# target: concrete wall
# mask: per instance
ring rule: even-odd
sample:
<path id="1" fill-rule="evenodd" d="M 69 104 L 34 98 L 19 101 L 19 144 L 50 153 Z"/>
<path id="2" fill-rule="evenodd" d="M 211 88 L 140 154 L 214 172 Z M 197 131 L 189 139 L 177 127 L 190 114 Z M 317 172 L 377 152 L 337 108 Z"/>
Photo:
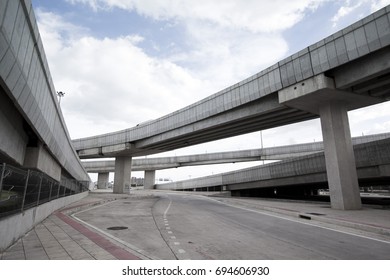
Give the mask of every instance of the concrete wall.
<path id="1" fill-rule="evenodd" d="M 126 130 L 88 138 L 73 140 L 76 150 L 101 147 L 137 141 L 142 139 L 149 138 L 143 142 L 141 146 L 145 146 L 155 141 L 160 141 L 165 138 L 173 137 L 214 126 L 219 123 L 228 122 L 243 117 L 251 110 L 250 106 L 241 112 L 238 107 L 262 98 L 263 106 L 274 109 L 283 108 L 279 104 L 277 99 L 266 99 L 273 93 L 311 77 L 349 63 L 390 45 L 390 5 L 373 14 L 279 62 L 264 70 L 246 79 L 200 101 L 156 120 L 147 122 Z M 221 113 L 231 110 L 238 109 L 231 118 Z M 207 121 L 209 117 L 214 117 L 212 121 Z M 256 111 L 249 114 L 255 114 L 260 112 Z"/>
<path id="2" fill-rule="evenodd" d="M 55 211 L 63 207 L 79 200 L 87 196 L 88 192 L 78 194 L 57 199 L 34 208 L 29 209 L 22 213 L 13 215 L 0 220 L 0 252 L 4 251 L 4 250 L 15 242 L 36 225 L 45 219 L 51 214 Z"/>
<path id="3" fill-rule="evenodd" d="M 73 177 L 78 180 L 90 180 L 73 148 L 57 99 L 56 93 L 50 73 L 31 2 L 30 0 L 1 0 L 0 5 L 0 84 L 21 115 L 26 121 L 41 142 L 46 147 L 48 154 Z M 20 130 L 20 119 L 16 118 L 8 119 L 9 125 L 16 127 L 14 133 L 7 134 L 8 139 L 3 143 L 22 142 L 18 144 L 23 146 L 23 136 Z M 0 150 L 8 150 L 19 164 L 23 156 L 12 152 L 16 147 L 4 147 Z M 8 128 L 8 133 L 13 131 Z M 51 160 L 45 163 L 50 164 Z M 7 124 L 2 124 L 4 128 Z"/>

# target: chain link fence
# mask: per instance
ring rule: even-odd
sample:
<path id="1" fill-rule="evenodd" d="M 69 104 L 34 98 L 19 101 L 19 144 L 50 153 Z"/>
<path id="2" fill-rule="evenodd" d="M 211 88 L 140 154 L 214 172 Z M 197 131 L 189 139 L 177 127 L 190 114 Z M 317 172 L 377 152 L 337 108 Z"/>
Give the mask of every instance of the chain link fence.
<path id="1" fill-rule="evenodd" d="M 7 164 L 0 164 L 0 218 L 22 212 L 28 209 L 59 198 L 76 194 L 83 192 L 88 191 L 89 187 L 89 181 L 83 181 L 71 180 L 62 176 L 60 183 L 43 173 L 33 170 L 26 170 L 17 168 Z"/>

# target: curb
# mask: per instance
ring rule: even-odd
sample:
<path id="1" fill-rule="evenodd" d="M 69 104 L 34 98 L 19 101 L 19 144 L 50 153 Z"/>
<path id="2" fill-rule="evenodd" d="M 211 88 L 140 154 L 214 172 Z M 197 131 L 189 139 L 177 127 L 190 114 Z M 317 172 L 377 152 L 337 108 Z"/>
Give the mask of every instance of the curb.
<path id="1" fill-rule="evenodd" d="M 86 226 L 71 217 L 72 213 L 76 213 L 81 211 L 85 209 L 85 210 L 94 206 L 102 205 L 119 199 L 127 199 L 125 198 L 111 198 L 113 199 L 100 200 L 102 201 L 89 202 L 71 207 L 67 207 L 54 212 L 53 214 L 55 215 L 64 222 L 79 232 L 92 241 L 97 245 L 115 257 L 119 260 L 140 260 L 141 258 L 126 250 L 115 244 L 104 236 L 98 233 L 93 231 Z"/>

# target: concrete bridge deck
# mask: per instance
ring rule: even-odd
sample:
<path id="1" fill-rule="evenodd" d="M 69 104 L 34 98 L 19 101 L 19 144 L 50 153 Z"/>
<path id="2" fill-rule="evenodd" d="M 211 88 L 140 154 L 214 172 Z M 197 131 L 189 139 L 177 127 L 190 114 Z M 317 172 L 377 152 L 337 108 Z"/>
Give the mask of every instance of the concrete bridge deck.
<path id="1" fill-rule="evenodd" d="M 212 153 L 193 155 L 188 155 L 171 157 L 141 158 L 134 159 L 132 163 L 132 171 L 145 171 L 158 170 L 188 166 L 241 162 L 268 160 L 283 160 L 295 157 L 298 157 L 316 152 L 319 152 L 324 150 L 323 142 L 315 142 L 313 143 L 307 143 L 274 147 L 270 147 L 261 149 L 255 149 L 247 150 Z M 115 160 L 108 160 L 102 161 L 82 161 L 83 165 L 87 172 L 94 173 L 115 172 Z M 353 137 L 351 142 L 355 145 L 390 138 L 390 133 L 379 134 Z"/>
<path id="2" fill-rule="evenodd" d="M 166 190 L 189 190 L 223 186 L 228 190 L 238 193 L 245 190 L 254 190 L 264 188 L 295 186 L 307 186 L 328 187 L 326 170 L 324 152 L 318 152 L 314 154 L 291 159 L 236 171 L 194 179 L 163 184 L 157 184 L 155 189 Z M 358 178 L 361 183 L 370 183 L 374 184 L 390 182 L 390 139 L 385 139 L 377 141 L 361 144 L 354 146 Z"/>

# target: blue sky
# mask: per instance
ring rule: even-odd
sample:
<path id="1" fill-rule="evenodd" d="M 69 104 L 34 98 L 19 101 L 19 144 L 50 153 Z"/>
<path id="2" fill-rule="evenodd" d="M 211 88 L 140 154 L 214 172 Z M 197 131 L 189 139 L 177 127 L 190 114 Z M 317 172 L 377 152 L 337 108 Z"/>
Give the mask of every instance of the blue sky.
<path id="1" fill-rule="evenodd" d="M 66 93 L 60 104 L 72 138 L 78 138 L 125 129 L 145 121 L 157 118 L 204 98 L 262 70 L 288 56 L 389 4 L 390 0 L 276 0 L 272 1 L 250 0 L 199 0 L 195 1 L 175 0 L 32 0 L 56 90 Z M 322 140 L 319 120 L 263 131 L 264 146 L 274 146 Z M 352 136 L 390 131 L 389 105 L 385 104 L 349 113 Z M 158 155 L 163 156 L 258 148 L 260 141 L 259 132 Z M 158 172 L 157 176 L 171 178 L 175 180 L 211 174 L 248 166 L 252 164 L 237 164 L 207 167 L 183 168 Z"/>

